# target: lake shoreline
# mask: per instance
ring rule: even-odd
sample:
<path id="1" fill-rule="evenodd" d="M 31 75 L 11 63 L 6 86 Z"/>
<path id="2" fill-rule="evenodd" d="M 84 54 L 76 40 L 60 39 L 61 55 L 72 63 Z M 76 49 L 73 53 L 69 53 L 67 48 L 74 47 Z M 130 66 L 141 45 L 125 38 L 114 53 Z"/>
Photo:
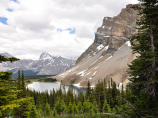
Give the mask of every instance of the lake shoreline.
<path id="1" fill-rule="evenodd" d="M 87 88 L 83 87 L 79 87 L 72 85 L 64 85 L 59 82 L 33 82 L 32 84 L 28 84 L 26 87 L 29 89 L 31 89 L 37 91 L 43 92 L 47 90 L 48 90 L 49 93 L 51 89 L 52 91 L 54 89 L 55 90 L 59 90 L 61 86 L 62 90 L 64 87 L 67 92 L 69 88 L 72 88 L 73 92 L 77 93 L 75 94 L 80 94 L 78 93 L 83 92 L 85 95 Z"/>

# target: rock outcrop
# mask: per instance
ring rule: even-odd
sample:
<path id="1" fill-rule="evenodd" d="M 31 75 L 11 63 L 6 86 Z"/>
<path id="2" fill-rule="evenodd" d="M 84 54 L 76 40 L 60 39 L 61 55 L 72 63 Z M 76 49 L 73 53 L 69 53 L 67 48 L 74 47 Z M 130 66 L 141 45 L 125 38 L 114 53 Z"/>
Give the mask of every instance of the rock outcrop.
<path id="1" fill-rule="evenodd" d="M 121 83 L 125 84 L 129 81 L 127 80 L 128 76 L 128 72 L 127 74 L 128 64 L 137 56 L 132 53 L 130 46 L 129 38 L 137 32 L 136 27 L 136 22 L 139 17 L 136 13 L 138 12 L 131 8 L 131 7 L 135 5 L 130 4 L 125 7 L 127 8 L 122 9 L 120 14 L 119 15 L 112 18 L 113 17 L 105 17 L 103 20 L 102 26 L 98 28 L 95 37 L 94 41 L 84 53 L 77 59 L 76 64 L 75 66 L 64 72 L 56 76 L 56 78 L 66 84 L 80 84 L 80 86 L 86 86 L 88 81 L 89 80 L 93 86 L 96 84 L 99 79 L 103 79 L 105 78 L 107 80 L 111 78 L 119 85 Z"/>

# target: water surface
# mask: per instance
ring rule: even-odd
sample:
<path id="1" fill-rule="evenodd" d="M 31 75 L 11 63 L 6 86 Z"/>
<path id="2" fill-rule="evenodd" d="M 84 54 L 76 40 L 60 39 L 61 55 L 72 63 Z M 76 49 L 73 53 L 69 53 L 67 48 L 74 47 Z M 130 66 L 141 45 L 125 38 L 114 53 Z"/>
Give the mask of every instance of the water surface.
<path id="1" fill-rule="evenodd" d="M 27 85 L 28 88 L 33 90 L 43 92 L 47 90 L 48 90 L 49 94 L 51 89 L 52 91 L 53 89 L 54 87 L 54 90 L 58 90 L 60 87 L 60 85 L 62 89 L 64 85 L 59 84 L 61 83 L 56 83 L 42 82 L 34 82 L 31 84 Z M 65 90 L 67 91 L 70 87 L 72 91 L 73 89 L 73 92 L 76 94 L 80 94 L 78 93 L 83 92 L 85 95 L 86 91 L 86 88 L 74 86 L 72 85 L 65 85 Z"/>

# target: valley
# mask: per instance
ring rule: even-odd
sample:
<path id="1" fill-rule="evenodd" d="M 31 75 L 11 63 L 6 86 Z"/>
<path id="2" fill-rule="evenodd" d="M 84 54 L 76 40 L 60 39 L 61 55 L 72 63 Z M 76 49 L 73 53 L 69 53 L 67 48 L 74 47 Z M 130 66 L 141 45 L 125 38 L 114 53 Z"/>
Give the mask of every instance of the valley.
<path id="1" fill-rule="evenodd" d="M 83 14 L 73 14 L 71 7 L 73 8 L 76 2 L 68 1 L 62 3 L 62 9 L 57 8 L 55 7 L 63 2 L 62 0 L 52 5 L 51 2 L 40 1 L 35 5 L 31 3 L 35 8 L 40 6 L 40 15 L 43 11 L 46 17 L 42 16 L 44 23 L 40 22 L 40 16 L 35 21 L 26 27 L 24 31 L 20 28 L 21 24 L 12 35 L 13 39 L 17 31 L 24 35 L 36 37 L 30 42 L 23 39 L 25 43 L 29 43 L 30 48 L 23 51 L 19 50 L 21 46 L 18 47 L 19 42 L 14 40 L 17 51 L 17 55 L 22 53 L 23 57 L 35 57 L 37 60 L 27 59 L 19 59 L 6 52 L 0 52 L 0 118 L 53 118 L 158 118 L 158 51 L 158 1 L 141 0 L 136 4 L 129 4 L 124 8 L 122 8 L 120 13 L 113 17 L 104 17 L 101 26 L 94 31 L 90 29 L 92 25 L 96 25 L 97 19 L 94 24 L 89 22 L 99 16 L 98 7 L 102 12 L 102 8 L 97 6 L 103 1 L 96 2 L 93 0 L 87 4 L 83 1 L 79 1 L 84 4 L 77 3 L 74 11 L 81 10 Z M 39 57 L 39 59 L 33 54 L 23 54 L 22 52 L 35 52 L 39 54 L 40 49 L 46 50 L 52 52 L 56 55 L 62 54 L 65 56 L 54 56 L 44 51 Z M 14 27 L 14 23 L 8 20 L 5 25 L 3 24 L 5 30 L 9 29 L 10 22 Z M 93 31 L 95 37 L 92 42 L 89 39 L 88 32 Z M 86 49 L 82 47 L 86 41 L 91 43 Z M 92 12 L 93 14 L 88 16 L 90 10 L 89 5 L 93 8 Z M 33 16 L 39 14 L 35 14 L 26 22 L 32 21 Z M 44 9 L 43 6 L 49 6 L 50 3 L 52 6 Z M 84 18 L 89 19 L 84 25 Z M 28 9 L 23 7 L 26 4 L 22 4 L 23 10 Z M 114 10 L 117 5 L 112 4 Z M 50 15 L 46 11 L 52 10 Z M 55 17 L 60 16 L 60 19 L 56 20 Z M 21 2 L 13 1 L 20 5 Z M 106 8 L 111 7 L 109 3 L 106 7 Z M 82 45 L 78 50 L 77 45 Z M 9 8 L 6 12 L 12 12 Z M 71 19 L 75 19 L 75 23 L 70 20 Z M 72 57 L 80 53 L 80 56 Z M 83 10 L 84 6 L 86 6 L 86 10 Z M 19 34 L 16 38 L 21 38 Z M 62 23 L 57 21 L 61 19 Z M 9 47 L 8 44 L 3 46 Z M 85 50 L 81 53 L 82 48 Z M 43 30 L 39 28 L 43 26 Z M 12 28 L 8 31 L 12 32 Z M 32 32 L 36 32 L 34 36 Z M 47 43 L 51 41 L 51 45 Z M 23 48 L 28 44 L 24 44 Z M 55 8 L 55 13 L 52 12 Z M 60 12 L 64 13 L 61 16 Z M 96 16 L 94 11 L 98 14 Z M 83 20 L 79 18 L 84 17 Z M 85 27 L 78 27 L 82 25 Z"/>

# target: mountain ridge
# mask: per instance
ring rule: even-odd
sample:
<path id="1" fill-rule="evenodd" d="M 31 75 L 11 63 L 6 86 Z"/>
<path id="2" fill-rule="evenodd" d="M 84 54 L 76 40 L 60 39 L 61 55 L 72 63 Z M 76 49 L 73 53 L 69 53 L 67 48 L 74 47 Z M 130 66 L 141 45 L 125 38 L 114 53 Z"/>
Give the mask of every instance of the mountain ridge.
<path id="1" fill-rule="evenodd" d="M 128 80 L 127 81 L 128 76 L 129 76 L 127 72 L 128 68 L 128 64 L 134 59 L 135 59 L 136 55 L 132 53 L 132 52 L 128 38 L 133 35 L 137 33 L 136 27 L 136 23 L 137 19 L 139 19 L 138 13 L 134 9 L 130 8 L 136 5 L 128 4 L 125 9 L 124 7 L 118 15 L 112 18 L 110 17 L 104 17 L 102 25 L 98 28 L 96 33 L 95 36 L 94 42 L 88 47 L 86 51 L 82 53 L 80 57 L 77 60 L 75 66 L 74 66 L 65 72 L 61 73 L 55 77 L 64 84 L 77 84 L 81 86 L 87 86 L 87 83 L 89 80 L 93 87 L 101 78 L 103 81 L 104 77 L 107 81 L 112 78 L 116 83 L 119 86 L 122 82 L 124 86 L 127 84 Z"/>
<path id="2" fill-rule="evenodd" d="M 74 65 L 75 63 L 75 61 L 64 58 L 60 56 L 59 57 L 53 56 L 47 53 L 48 52 L 44 52 L 40 55 L 39 60 L 35 60 L 23 59 L 20 60 L 12 63 L 10 62 L 4 62 L 0 63 L 0 71 L 13 71 L 13 77 L 17 76 L 18 69 L 19 70 L 24 70 L 24 73 L 27 72 L 27 76 L 30 71 L 31 76 L 32 75 L 55 75 L 60 73 L 68 69 Z M 9 57 L 13 57 L 13 56 L 7 53 L 0 53 L 2 55 L 8 58 Z"/>

